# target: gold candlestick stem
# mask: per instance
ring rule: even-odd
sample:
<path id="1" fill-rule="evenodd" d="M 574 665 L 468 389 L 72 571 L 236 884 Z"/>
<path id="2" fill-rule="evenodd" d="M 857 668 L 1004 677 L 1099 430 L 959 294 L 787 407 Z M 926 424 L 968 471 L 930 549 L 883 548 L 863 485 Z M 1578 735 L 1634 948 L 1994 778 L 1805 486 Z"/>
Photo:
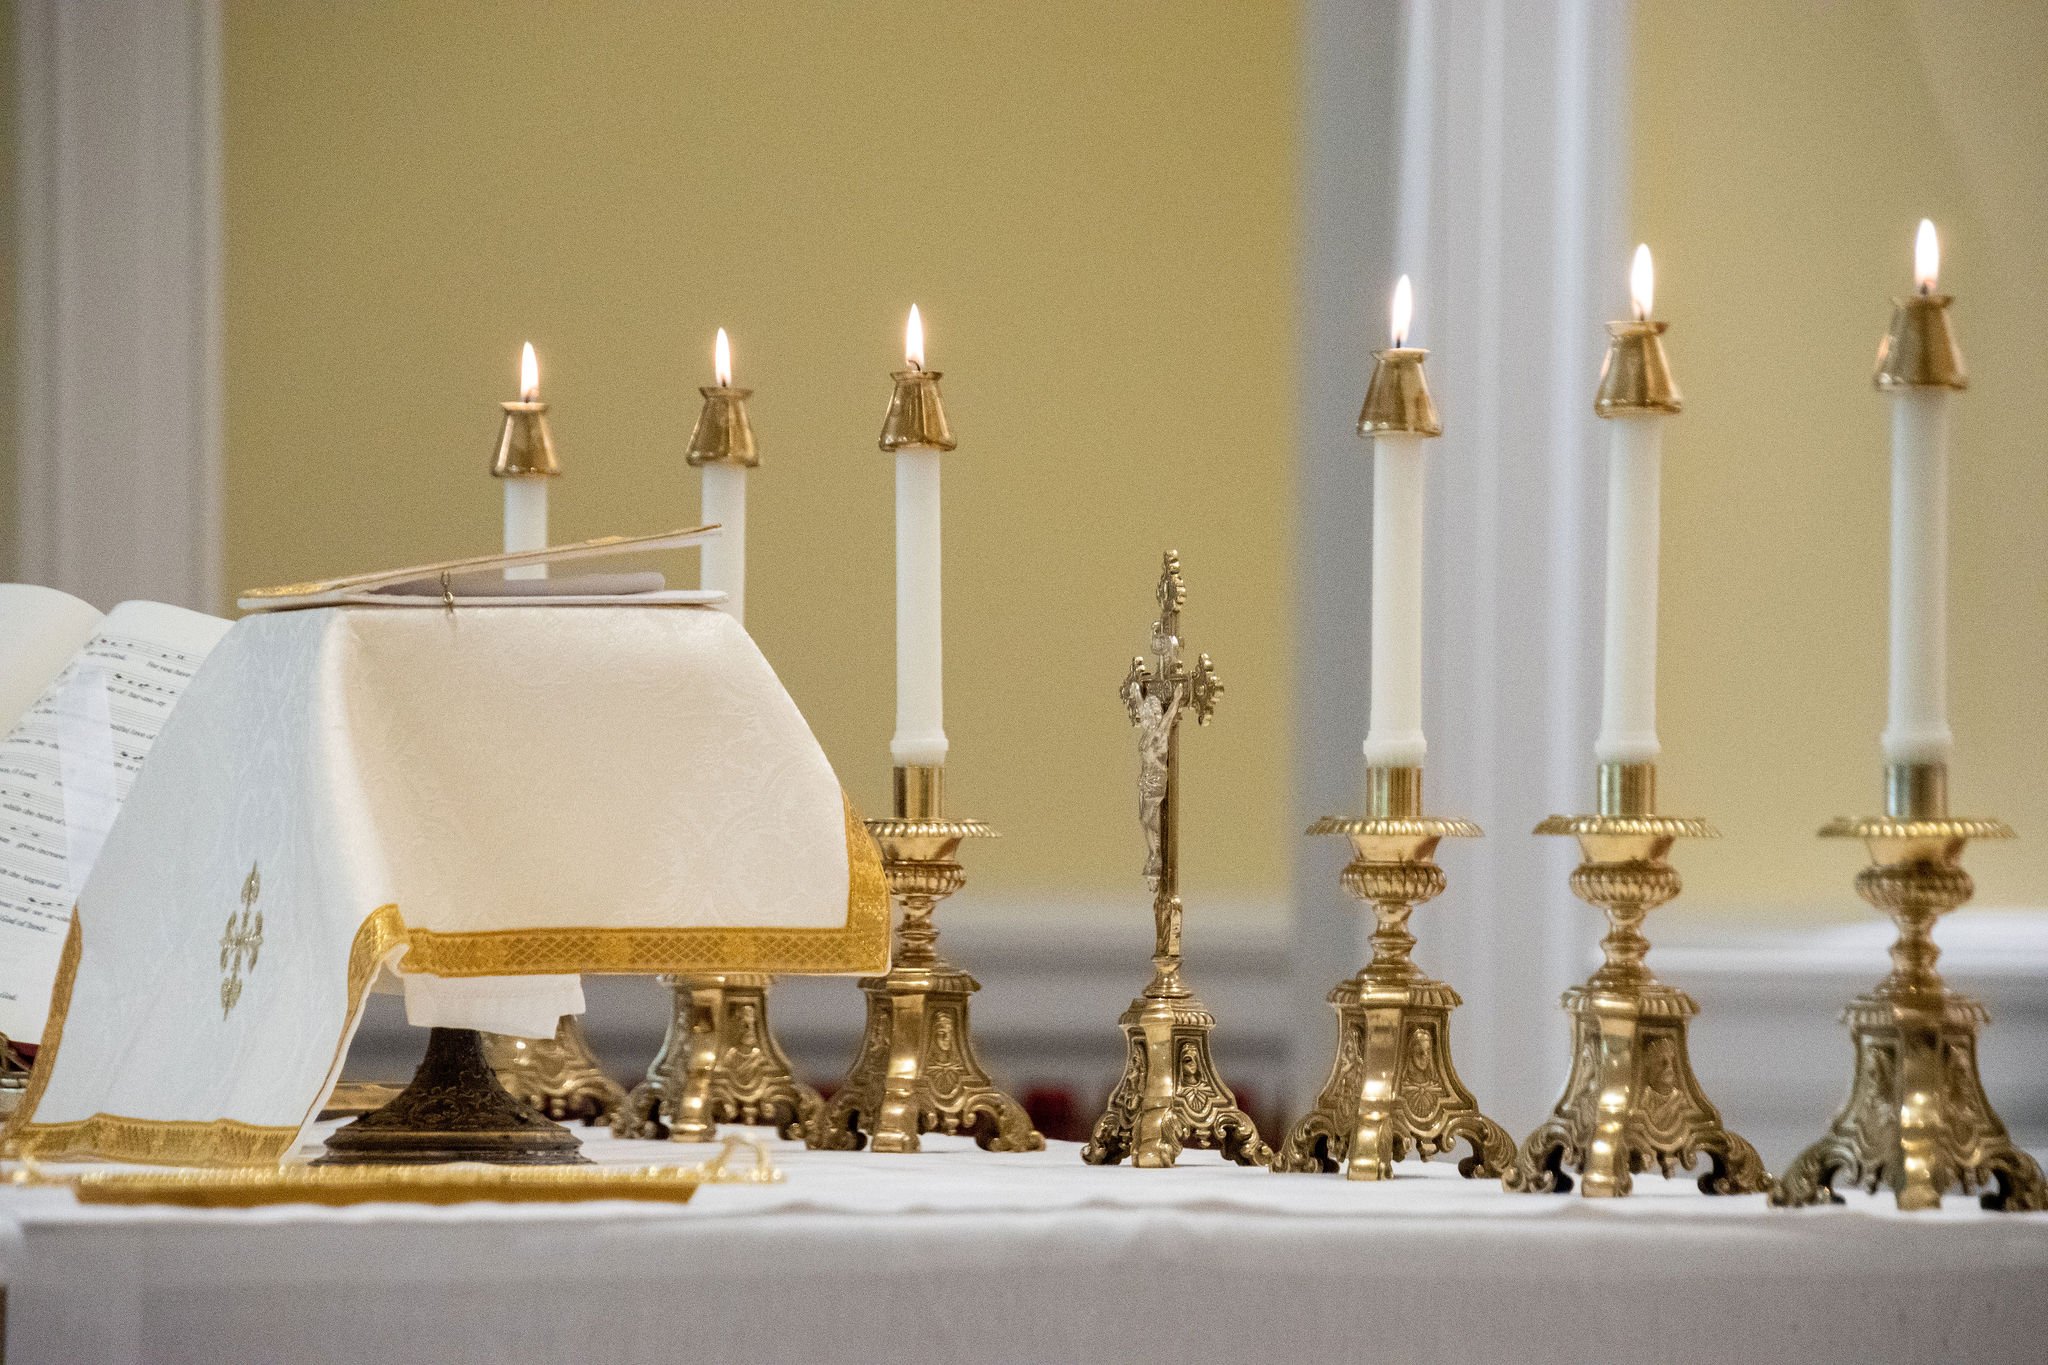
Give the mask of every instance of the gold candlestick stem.
<path id="1" fill-rule="evenodd" d="M 1038 1151 L 1045 1143 L 1020 1105 L 994 1085 L 974 1052 L 968 998 L 980 984 L 937 953 L 936 905 L 965 885 L 965 871 L 954 855 L 964 838 L 994 836 L 994 831 L 980 821 L 947 819 L 943 814 L 943 770 L 936 766 L 899 767 L 895 774 L 896 817 L 866 822 L 882 850 L 885 878 L 901 910 L 890 971 L 859 982 L 867 998 L 867 1021 L 860 1050 L 846 1080 L 805 1136 L 809 1146 L 832 1150 L 919 1151 L 921 1133 L 971 1134 L 983 1150 Z"/>
<path id="2" fill-rule="evenodd" d="M 1368 815 L 1361 819 L 1325 817 L 1310 828 L 1310 835 L 1338 834 L 1350 840 L 1355 855 L 1342 874 L 1341 883 L 1354 898 L 1373 907 L 1376 920 L 1370 963 L 1328 995 L 1338 1019 L 1336 1056 L 1328 1079 L 1309 1113 L 1294 1125 L 1272 1166 L 1282 1172 L 1344 1171 L 1351 1180 L 1391 1180 L 1395 1164 L 1412 1151 L 1425 1160 L 1465 1142 L 1471 1150 L 1457 1168 L 1465 1177 L 1499 1177 L 1510 1164 L 1514 1148 L 1504 1129 L 1483 1114 L 1454 1068 L 1449 1039 L 1450 1014 L 1462 1001 L 1455 988 L 1426 976 L 1409 957 L 1416 941 L 1408 926 L 1412 910 L 1442 893 L 1447 880 L 1433 855 L 1444 837 L 1479 837 L 1481 830 L 1467 821 L 1423 816 L 1421 768 L 1377 766 L 1368 770 Z"/>
<path id="3" fill-rule="evenodd" d="M 1605 912 L 1610 928 L 1602 943 L 1604 962 L 1583 985 L 1566 991 L 1561 1001 L 1572 1021 L 1573 1055 L 1570 1074 L 1553 1115 L 1523 1142 L 1503 1183 L 1512 1191 L 1569 1192 L 1576 1169 L 1587 1198 L 1628 1195 L 1634 1174 L 1654 1164 L 1667 1176 L 1709 1161 L 1697 1184 L 1708 1194 L 1754 1193 L 1766 1189 L 1769 1179 L 1752 1145 L 1727 1128 L 1691 1069 L 1686 1030 L 1700 1007 L 1687 993 L 1658 981 L 1643 962 L 1650 946 L 1641 929 L 1648 912 L 1678 896 L 1682 883 L 1666 857 L 1677 838 L 1715 836 L 1705 820 L 1655 815 L 1655 769 L 1651 764 L 1602 764 L 1599 814 L 1546 818 L 1536 833 L 1577 837 L 1584 859 L 1572 875 L 1573 892 Z"/>
<path id="4" fill-rule="evenodd" d="M 1989 1017 L 1981 1002 L 1948 989 L 1935 965 L 1939 954 L 1931 933 L 1937 918 L 1969 900 L 1974 884 L 1959 862 L 1970 839 L 2011 839 L 2012 831 L 2000 821 L 1948 817 L 1945 767 L 1937 764 L 1903 764 L 1888 770 L 1886 817 L 1836 820 L 1821 831 L 1823 837 L 1862 839 L 1872 861 L 1855 879 L 1859 896 L 1894 920 L 1899 934 L 1891 949 L 1892 971 L 1873 990 L 1854 999 L 1843 1013 L 1855 1046 L 1852 1091 L 1824 1137 L 1801 1153 L 1774 1188 L 1771 1202 L 1785 1207 L 1840 1201 L 1833 1188 L 1838 1182 L 1893 1190 L 1899 1209 L 1937 1209 L 1946 1190 L 1976 1193 L 1987 1210 L 2048 1209 L 2048 1186 L 2038 1165 L 2014 1144 L 1982 1087 L 1976 1056 L 1977 1034 Z"/>
<path id="5" fill-rule="evenodd" d="M 1126 1066 L 1081 1155 L 1088 1164 L 1115 1164 L 1128 1154 L 1135 1168 L 1173 1167 L 1184 1147 L 1214 1149 L 1240 1165 L 1265 1165 L 1272 1154 L 1215 1066 L 1209 1041 L 1216 1020 L 1181 979 L 1183 906 L 1179 894 L 1179 723 L 1185 712 L 1206 726 L 1224 689 L 1206 653 L 1191 667 L 1183 660 L 1179 619 L 1186 593 L 1177 552 L 1166 552 L 1156 592 L 1160 613 L 1151 630 L 1155 664 L 1136 657 L 1119 690 L 1140 742 L 1140 818 L 1149 844 L 1145 875 L 1152 889 L 1155 932 L 1152 980 L 1118 1019 L 1126 1040 Z"/>

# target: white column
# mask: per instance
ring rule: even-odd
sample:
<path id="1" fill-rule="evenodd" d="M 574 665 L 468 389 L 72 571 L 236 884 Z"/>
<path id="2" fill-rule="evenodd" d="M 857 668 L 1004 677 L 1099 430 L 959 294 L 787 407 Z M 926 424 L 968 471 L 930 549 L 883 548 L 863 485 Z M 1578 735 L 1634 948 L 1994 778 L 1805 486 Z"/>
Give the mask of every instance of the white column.
<path id="1" fill-rule="evenodd" d="M 147 597 L 210 611 L 223 609 L 221 562 L 220 12 L 217 0 L 16 0 L 16 87 L 19 391 L 16 425 L 19 480 L 16 575 L 70 591 L 103 608 L 127 597 Z"/>
<path id="2" fill-rule="evenodd" d="M 1459 1068 L 1490 1113 L 1520 1137 L 1557 1098 L 1569 1051 L 1557 994 L 1597 959 L 1598 919 L 1569 895 L 1570 842 L 1529 837 L 1538 818 L 1591 805 L 1593 775 L 1584 744 L 1598 711 L 1603 447 L 1587 397 L 1599 369 L 1602 319 L 1626 315 L 1611 263 L 1627 259 L 1628 0 L 1513 5 L 1497 0 L 1310 0 L 1306 16 L 1303 465 L 1298 479 L 1303 568 L 1298 766 L 1303 819 L 1358 808 L 1356 729 L 1364 705 L 1365 631 L 1357 609 L 1368 479 L 1350 424 L 1380 331 L 1382 281 L 1408 270 L 1427 305 L 1433 388 L 1453 421 L 1431 449 L 1424 699 L 1439 728 L 1430 747 L 1426 800 L 1431 813 L 1475 818 L 1489 837 L 1442 848 L 1450 890 L 1416 915 L 1417 962 L 1464 994 L 1452 1035 Z M 1296 859 L 1295 994 L 1300 1012 L 1290 1098 L 1303 1103 L 1329 1063 L 1333 1025 L 1321 995 L 1363 961 L 1365 915 L 1335 885 L 1345 850 L 1304 841 Z"/>

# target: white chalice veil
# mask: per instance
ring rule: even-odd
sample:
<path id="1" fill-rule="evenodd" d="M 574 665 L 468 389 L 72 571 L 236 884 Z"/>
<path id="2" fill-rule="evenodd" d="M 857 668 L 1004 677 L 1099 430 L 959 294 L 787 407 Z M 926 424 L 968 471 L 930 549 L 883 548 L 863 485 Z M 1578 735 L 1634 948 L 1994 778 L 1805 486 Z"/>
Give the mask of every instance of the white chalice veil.
<path id="1" fill-rule="evenodd" d="M 39 1065 L 7 1140 L 26 1153 L 189 1163 L 272 1162 L 290 1150 L 332 1089 L 370 984 L 385 966 L 492 993 L 488 979 L 607 972 L 871 973 L 887 967 L 888 906 L 878 855 L 804 720 L 742 627 L 707 607 L 601 605 L 465 608 L 343 607 L 268 613 L 240 620 L 204 665 L 163 731 L 80 897 Z"/>

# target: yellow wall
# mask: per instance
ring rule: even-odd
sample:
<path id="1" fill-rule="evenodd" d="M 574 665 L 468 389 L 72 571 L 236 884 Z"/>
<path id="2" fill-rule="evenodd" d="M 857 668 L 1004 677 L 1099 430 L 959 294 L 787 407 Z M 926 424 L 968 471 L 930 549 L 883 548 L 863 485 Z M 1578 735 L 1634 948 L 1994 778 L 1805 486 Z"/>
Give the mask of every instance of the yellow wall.
<path id="1" fill-rule="evenodd" d="M 1827 4 L 1772 0 L 1725 0 L 1719 4 L 1644 3 L 1639 10 L 1634 199 L 1639 232 L 1657 251 L 1659 313 L 1672 320 L 1671 355 L 1688 401 L 1667 445 L 1661 686 L 1669 805 L 1712 814 L 1727 838 L 1684 856 L 1692 903 L 1858 911 L 1848 884 L 1860 852 L 1810 837 L 1824 818 L 1878 808 L 1887 642 L 1888 411 L 1868 379 L 1892 295 L 1909 289 L 1913 228 L 1924 214 L 1942 230 L 1944 275 L 1973 383 L 1959 403 L 1953 472 L 1952 719 L 1958 742 L 1951 783 L 1958 813 L 2001 815 L 2021 830 L 2023 842 L 1971 854 L 1982 903 L 2048 903 L 2048 469 L 2040 438 L 2048 426 L 2048 230 L 2048 7 L 2008 0 Z"/>
<path id="2" fill-rule="evenodd" d="M 675 525 L 696 513 L 696 476 L 680 460 L 716 325 L 730 329 L 764 456 L 752 490 L 750 625 L 863 807 L 885 803 L 892 699 L 891 469 L 874 444 L 909 302 L 923 307 L 961 448 L 946 464 L 948 715 L 956 809 L 995 822 L 1008 837 L 971 854 L 977 888 L 1126 893 L 1141 904 L 1133 747 L 1115 688 L 1150 623 L 1158 550 L 1184 551 L 1193 646 L 1213 652 L 1230 690 L 1217 723 L 1187 745 L 1190 894 L 1278 902 L 1293 842 L 1289 785 L 1294 214 L 1296 125 L 1295 16 L 1290 3 L 947 5 L 904 3 L 282 5 L 241 0 L 228 6 L 226 105 L 228 575 L 237 587 L 496 548 L 499 493 L 484 472 L 522 337 L 535 341 L 566 474 L 555 486 L 557 539 Z"/>

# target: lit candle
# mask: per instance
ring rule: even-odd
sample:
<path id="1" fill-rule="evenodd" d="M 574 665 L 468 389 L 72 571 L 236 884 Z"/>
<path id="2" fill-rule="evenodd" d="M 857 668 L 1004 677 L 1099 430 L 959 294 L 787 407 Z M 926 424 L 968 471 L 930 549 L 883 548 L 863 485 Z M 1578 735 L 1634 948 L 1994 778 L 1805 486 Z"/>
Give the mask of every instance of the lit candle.
<path id="1" fill-rule="evenodd" d="M 1660 344 L 1666 324 L 1652 320 L 1653 270 L 1648 246 L 1637 247 L 1630 274 L 1633 320 L 1608 324 L 1611 339 L 1594 408 L 1600 417 L 1612 419 L 1608 489 L 1603 703 L 1595 756 L 1603 764 L 1645 764 L 1655 762 L 1660 748 L 1656 730 L 1656 684 L 1662 420 L 1680 410 L 1681 401 Z"/>
<path id="2" fill-rule="evenodd" d="M 522 346 L 519 398 L 516 402 L 500 404 L 506 414 L 492 471 L 503 483 L 503 550 L 508 553 L 547 548 L 548 542 L 548 479 L 560 473 L 545 420 L 546 404 L 540 401 L 538 362 L 530 341 Z M 548 570 L 545 563 L 508 568 L 504 572 L 506 579 L 546 578 Z"/>
<path id="3" fill-rule="evenodd" d="M 906 331 L 906 369 L 892 374 L 896 385 L 880 441 L 882 450 L 894 452 L 896 469 L 897 714 L 890 752 L 898 767 L 943 765 L 948 747 L 943 720 L 941 604 L 940 453 L 956 447 L 939 402 L 938 372 L 925 369 L 923 324 L 918 309 L 912 305 Z"/>
<path id="4" fill-rule="evenodd" d="M 721 534 L 706 543 L 702 551 L 701 586 L 726 593 L 725 611 L 743 623 L 745 614 L 747 471 L 758 463 L 745 401 L 752 391 L 733 387 L 730 345 L 725 329 L 719 328 L 714 343 L 715 386 L 699 389 L 705 401 L 688 446 L 687 462 L 701 468 L 701 519 L 722 526 Z"/>
<path id="5" fill-rule="evenodd" d="M 1403 274 L 1395 287 L 1390 311 L 1391 348 L 1375 354 L 1375 369 L 1359 431 L 1372 437 L 1374 446 L 1372 537 L 1370 703 L 1364 754 L 1369 767 L 1420 768 L 1427 754 L 1422 712 L 1422 610 L 1425 471 L 1423 441 L 1439 432 L 1432 409 L 1425 424 L 1403 419 L 1403 406 L 1377 420 L 1370 420 L 1374 387 L 1383 389 L 1412 367 L 1415 385 L 1421 382 L 1420 363 L 1426 352 L 1405 347 L 1412 319 L 1413 295 L 1410 279 Z"/>
<path id="6" fill-rule="evenodd" d="M 1951 397 L 1967 385 L 1961 359 L 1946 317 L 1950 297 L 1938 294 L 1939 246 L 1932 222 L 1921 220 L 1915 246 L 1916 294 L 1897 303 L 1890 331 L 1880 349 L 1875 385 L 1892 396 L 1892 418 L 1889 709 L 1882 745 L 1887 762 L 1894 765 L 1945 764 L 1953 747 L 1946 702 L 1946 628 L 1949 434 Z"/>

